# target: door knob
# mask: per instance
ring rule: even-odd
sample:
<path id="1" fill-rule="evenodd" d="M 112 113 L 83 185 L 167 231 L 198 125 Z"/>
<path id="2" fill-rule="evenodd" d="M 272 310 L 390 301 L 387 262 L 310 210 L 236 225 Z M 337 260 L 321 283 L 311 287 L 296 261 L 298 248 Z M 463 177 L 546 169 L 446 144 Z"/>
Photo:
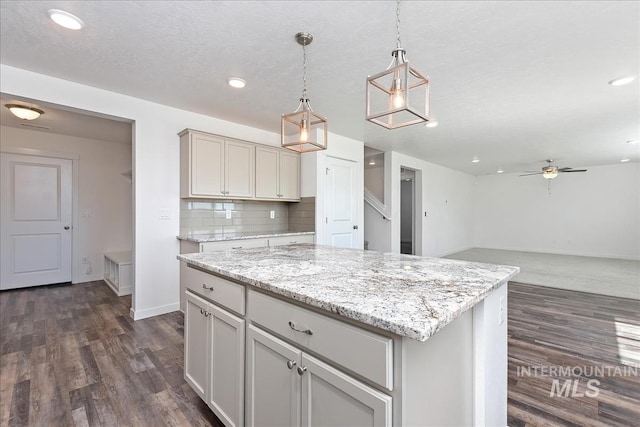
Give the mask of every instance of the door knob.
<path id="1" fill-rule="evenodd" d="M 65 231 L 66 230 L 69 230 L 70 228 L 70 226 L 64 226 Z"/>
<path id="2" fill-rule="evenodd" d="M 358 230 L 358 225 L 354 225 L 353 228 L 354 230 Z"/>

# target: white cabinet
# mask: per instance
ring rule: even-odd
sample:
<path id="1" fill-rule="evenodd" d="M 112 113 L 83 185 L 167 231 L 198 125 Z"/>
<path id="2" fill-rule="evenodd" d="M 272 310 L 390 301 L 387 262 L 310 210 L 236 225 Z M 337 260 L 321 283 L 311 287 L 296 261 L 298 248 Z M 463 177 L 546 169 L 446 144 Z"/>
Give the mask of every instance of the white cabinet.
<path id="1" fill-rule="evenodd" d="M 296 235 L 286 236 L 272 237 L 268 239 L 268 246 L 272 247 L 273 246 L 285 245 L 294 244 L 309 243 L 314 244 L 314 235 L 310 234 L 306 235 Z"/>
<path id="2" fill-rule="evenodd" d="M 103 275 L 106 283 L 118 296 L 128 295 L 132 293 L 133 274 L 132 267 L 132 260 L 131 251 L 122 251 L 118 252 L 114 252 L 104 253 Z"/>
<path id="3" fill-rule="evenodd" d="M 190 292 L 186 292 L 184 355 L 185 364 L 184 377 L 186 381 L 207 404 L 220 420 L 227 426 L 244 426 L 244 370 L 245 320 Z"/>
<path id="4" fill-rule="evenodd" d="M 247 334 L 248 353 L 247 358 L 247 425 L 252 426 L 264 425 L 283 426 L 341 426 L 348 425 L 385 427 L 392 425 L 392 398 L 341 372 L 316 358 L 250 324 Z"/>
<path id="5" fill-rule="evenodd" d="M 186 130 L 180 133 L 181 177 L 181 198 L 254 198 L 254 177 L 255 165 L 254 144 L 221 137 L 191 130 Z"/>
<path id="6" fill-rule="evenodd" d="M 256 198 L 295 201 L 299 201 L 300 197 L 300 158 L 299 154 L 286 150 L 264 147 L 256 147 Z"/>

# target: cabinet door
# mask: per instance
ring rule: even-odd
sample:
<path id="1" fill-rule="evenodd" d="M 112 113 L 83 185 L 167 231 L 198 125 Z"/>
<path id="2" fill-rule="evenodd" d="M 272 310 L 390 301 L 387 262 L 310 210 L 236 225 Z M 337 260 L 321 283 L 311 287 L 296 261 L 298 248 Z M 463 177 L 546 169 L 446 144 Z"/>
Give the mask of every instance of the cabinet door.
<path id="1" fill-rule="evenodd" d="M 223 139 L 212 136 L 193 133 L 191 136 L 191 150 L 190 154 L 191 170 L 191 195 L 195 197 L 200 196 L 206 196 L 223 197 L 225 193 L 224 184 L 224 149 L 225 143 Z"/>
<path id="2" fill-rule="evenodd" d="M 255 157 L 254 152 L 254 145 L 238 141 L 227 140 L 225 147 L 225 191 L 226 196 L 233 197 L 251 198 L 254 197 L 254 161 Z"/>
<path id="3" fill-rule="evenodd" d="M 253 427 L 258 426 L 290 426 L 294 427 L 300 425 L 300 378 L 296 371 L 301 362 L 301 351 L 250 324 L 247 329 L 247 381 L 246 402 L 247 426 Z"/>
<path id="4" fill-rule="evenodd" d="M 279 174 L 279 190 L 280 198 L 291 200 L 300 200 L 300 155 L 296 153 L 281 151 L 279 165 L 280 169 Z"/>
<path id="5" fill-rule="evenodd" d="M 302 369 L 306 369 L 302 377 L 302 426 L 373 426 L 380 427 L 392 425 L 392 398 L 363 384 L 347 375 L 312 357 L 303 353 L 302 358 Z"/>
<path id="6" fill-rule="evenodd" d="M 210 365 L 210 390 L 208 404 L 211 409 L 223 422 L 227 426 L 244 426 L 244 356 L 245 334 L 245 321 L 216 306 L 210 305 L 211 328 L 210 349 L 211 360 Z"/>
<path id="7" fill-rule="evenodd" d="M 279 195 L 279 169 L 278 165 L 279 159 L 279 150 L 270 148 L 256 147 L 256 162 L 255 166 L 256 174 L 256 198 L 261 198 L 280 199 Z"/>
<path id="8" fill-rule="evenodd" d="M 209 342 L 209 318 L 205 316 L 210 304 L 198 297 L 188 292 L 185 292 L 186 299 L 184 337 L 184 361 L 185 365 L 184 374 L 185 381 L 190 385 L 203 400 L 207 401 L 208 360 Z"/>

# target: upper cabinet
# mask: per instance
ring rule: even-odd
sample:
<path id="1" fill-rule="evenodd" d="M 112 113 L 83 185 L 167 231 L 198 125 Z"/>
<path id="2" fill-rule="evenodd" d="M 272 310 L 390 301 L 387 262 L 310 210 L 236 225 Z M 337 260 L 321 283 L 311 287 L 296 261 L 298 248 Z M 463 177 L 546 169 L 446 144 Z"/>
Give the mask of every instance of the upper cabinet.
<path id="1" fill-rule="evenodd" d="M 263 199 L 272 199 L 290 201 L 298 201 L 300 198 L 300 155 L 291 151 L 261 146 L 256 146 L 256 198 Z"/>
<path id="2" fill-rule="evenodd" d="M 192 130 L 186 129 L 180 133 L 181 179 L 181 198 L 262 199 L 289 201 L 300 201 L 300 157 L 298 153 Z"/>

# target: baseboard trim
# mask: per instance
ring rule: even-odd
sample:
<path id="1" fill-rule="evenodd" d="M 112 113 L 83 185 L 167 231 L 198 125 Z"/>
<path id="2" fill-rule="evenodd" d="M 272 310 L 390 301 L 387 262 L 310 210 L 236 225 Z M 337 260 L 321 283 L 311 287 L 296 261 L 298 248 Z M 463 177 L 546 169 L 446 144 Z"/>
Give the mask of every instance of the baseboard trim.
<path id="1" fill-rule="evenodd" d="M 461 248 L 441 254 L 437 255 L 436 257 L 442 258 L 460 252 L 468 250 L 475 248 L 474 246 L 470 246 L 462 248 Z"/>
<path id="2" fill-rule="evenodd" d="M 556 250 L 523 248 L 501 247 L 474 246 L 466 249 L 483 249 L 498 250 L 520 252 L 534 253 L 549 254 L 595 258 L 614 259 L 634 261 L 640 261 L 640 257 L 606 254 L 596 254 L 585 252 L 575 252 Z"/>
<path id="3" fill-rule="evenodd" d="M 130 314 L 131 318 L 135 321 L 155 316 L 169 313 L 181 310 L 180 309 L 180 302 L 175 302 L 177 303 L 173 303 L 161 306 L 140 310 L 136 310 L 132 307 L 130 310 Z"/>

